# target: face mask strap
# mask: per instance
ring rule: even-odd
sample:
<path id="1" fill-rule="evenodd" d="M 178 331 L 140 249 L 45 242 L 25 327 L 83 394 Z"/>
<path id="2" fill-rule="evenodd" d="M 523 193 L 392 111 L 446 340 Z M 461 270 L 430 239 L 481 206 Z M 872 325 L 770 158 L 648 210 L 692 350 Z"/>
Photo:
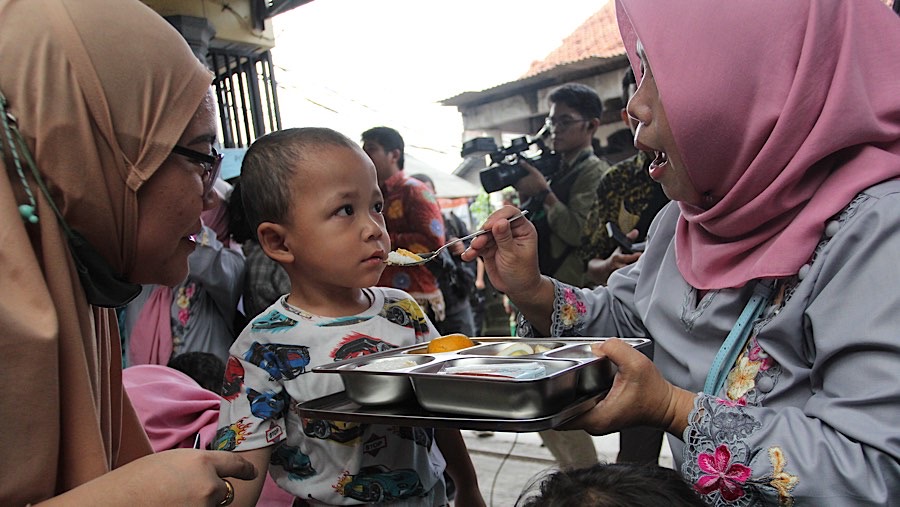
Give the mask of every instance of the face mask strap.
<path id="1" fill-rule="evenodd" d="M 40 221 L 36 213 L 36 202 L 31 188 L 27 180 L 22 163 L 28 166 L 36 183 L 46 198 L 65 234 L 80 279 L 88 301 L 91 305 L 108 308 L 115 308 L 123 306 L 135 298 L 141 292 L 141 286 L 127 281 L 113 271 L 107 262 L 81 234 L 69 227 L 50 195 L 22 136 L 17 127 L 16 120 L 8 111 L 8 101 L 0 91 L 0 120 L 2 124 L 5 143 L 9 148 L 10 155 L 29 202 L 18 206 L 20 214 L 27 224 L 36 224 Z M 0 141 L 0 152 L 4 144 Z"/>

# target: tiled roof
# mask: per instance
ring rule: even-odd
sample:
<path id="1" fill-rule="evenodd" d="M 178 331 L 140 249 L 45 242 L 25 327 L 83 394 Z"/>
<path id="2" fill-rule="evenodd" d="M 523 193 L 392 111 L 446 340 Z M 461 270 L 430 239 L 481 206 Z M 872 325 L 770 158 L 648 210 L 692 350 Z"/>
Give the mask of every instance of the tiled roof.
<path id="1" fill-rule="evenodd" d="M 601 9 L 589 18 L 570 35 L 564 39 L 561 45 L 542 60 L 533 62 L 522 78 L 533 76 L 542 72 L 559 66 L 593 57 L 607 58 L 613 56 L 624 54 L 624 47 L 621 40 L 617 25 L 614 0 L 608 0 Z M 891 7 L 894 0 L 881 0 L 886 6 Z"/>
<path id="2" fill-rule="evenodd" d="M 529 69 L 522 77 L 528 77 L 559 66 L 593 57 L 607 58 L 613 56 L 624 54 L 624 48 L 619 34 L 615 10 L 615 4 L 614 0 L 608 0 L 603 8 L 589 18 L 570 35 L 564 39 L 561 45 L 541 61 L 534 61 Z"/>

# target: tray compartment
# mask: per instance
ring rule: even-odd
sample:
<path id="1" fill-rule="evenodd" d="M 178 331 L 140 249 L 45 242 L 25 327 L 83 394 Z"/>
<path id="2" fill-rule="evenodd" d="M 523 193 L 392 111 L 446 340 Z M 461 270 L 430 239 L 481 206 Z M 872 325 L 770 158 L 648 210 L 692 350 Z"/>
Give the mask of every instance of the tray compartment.
<path id="1" fill-rule="evenodd" d="M 582 361 L 590 361 L 585 367 L 580 370 L 577 384 L 578 394 L 593 393 L 607 390 L 611 387 L 617 368 L 611 361 L 598 359 L 592 352 L 590 343 L 582 343 L 580 344 L 571 344 L 556 350 L 546 353 L 546 357 L 565 359 L 570 359 Z"/>
<path id="2" fill-rule="evenodd" d="M 480 357 L 466 357 L 434 362 L 409 372 L 416 398 L 422 407 L 430 411 L 479 416 L 524 419 L 538 418 L 559 411 L 574 402 L 578 393 L 578 372 L 586 363 L 560 359 L 531 359 Z M 443 367 L 495 364 L 503 365 L 517 362 L 521 363 L 538 362 L 545 367 L 545 376 L 534 379 L 522 379 L 445 374 L 440 372 Z"/>
<path id="3" fill-rule="evenodd" d="M 435 361 L 434 355 L 407 355 L 379 354 L 367 356 L 346 364 L 342 364 L 333 370 L 339 373 L 345 387 L 348 398 L 362 405 L 381 405 L 403 403 L 414 399 L 414 392 L 410 379 L 405 373 L 416 367 Z"/>
<path id="4" fill-rule="evenodd" d="M 557 349 L 566 345 L 564 342 L 550 341 L 520 340 L 511 339 L 507 341 L 488 343 L 458 351 L 459 355 L 474 355 L 504 357 L 532 357 L 536 355 L 547 353 L 549 351 L 539 352 L 531 354 L 516 356 L 504 356 L 498 355 L 506 348 L 518 343 L 526 344 L 533 348 L 539 345 L 551 350 Z"/>

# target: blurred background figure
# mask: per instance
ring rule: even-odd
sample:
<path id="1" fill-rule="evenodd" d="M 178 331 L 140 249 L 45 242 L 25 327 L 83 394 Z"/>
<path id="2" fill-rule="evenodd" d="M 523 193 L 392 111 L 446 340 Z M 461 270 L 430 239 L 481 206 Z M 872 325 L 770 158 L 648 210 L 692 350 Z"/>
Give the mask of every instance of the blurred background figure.
<path id="1" fill-rule="evenodd" d="M 462 333 L 467 336 L 477 336 L 472 305 L 470 298 L 475 291 L 476 262 L 465 262 L 459 257 L 471 241 L 467 240 L 455 244 L 442 251 L 440 258 L 426 264 L 435 276 L 444 298 L 446 315 L 444 320 L 434 323 L 440 334 Z M 451 211 L 442 215 L 446 243 L 470 234 L 462 220 Z M 409 177 L 423 182 L 436 199 L 436 191 L 433 180 L 425 174 L 416 174 Z"/>
<path id="2" fill-rule="evenodd" d="M 363 149 L 370 158 L 376 168 L 378 183 L 384 198 L 384 217 L 392 250 L 402 248 L 415 253 L 436 251 L 444 242 L 443 218 L 434 194 L 421 182 L 404 174 L 404 140 L 397 130 L 382 126 L 366 130 L 362 135 Z M 377 285 L 401 289 L 411 295 L 425 311 L 431 321 L 436 325 L 445 319 L 446 305 L 435 276 L 427 266 L 401 267 L 387 265 Z"/>
<path id="3" fill-rule="evenodd" d="M 588 214 L 581 240 L 580 254 L 586 266 L 585 285 L 605 285 L 610 273 L 634 262 L 641 256 L 639 252 L 632 253 L 624 252 L 607 232 L 605 223 L 613 222 L 624 232 L 638 230 L 629 237 L 634 241 L 644 241 L 651 222 L 662 207 L 669 202 L 660 185 L 650 178 L 648 169 L 653 159 L 653 154 L 632 148 L 633 155 L 615 164 L 604 173 L 597 188 L 596 199 Z M 622 100 L 625 105 L 637 88 L 633 71 L 629 67 L 622 79 Z M 633 147 L 633 137 L 638 121 L 630 118 L 624 106 L 620 112 L 623 122 L 628 126 Z"/>
<path id="4" fill-rule="evenodd" d="M 281 296 L 290 292 L 290 280 L 287 273 L 281 265 L 267 256 L 259 244 L 255 230 L 251 227 L 245 213 L 239 178 L 234 187 L 231 198 L 228 202 L 228 211 L 231 227 L 232 237 L 241 244 L 245 259 L 244 282 L 242 290 L 242 323 L 234 328 L 237 335 L 247 323 L 265 310 Z"/>

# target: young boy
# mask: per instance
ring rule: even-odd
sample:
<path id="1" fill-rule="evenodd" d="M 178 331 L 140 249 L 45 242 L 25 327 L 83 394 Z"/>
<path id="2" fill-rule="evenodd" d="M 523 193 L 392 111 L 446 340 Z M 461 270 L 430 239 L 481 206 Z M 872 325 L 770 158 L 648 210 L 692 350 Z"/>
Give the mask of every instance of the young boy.
<path id="1" fill-rule="evenodd" d="M 445 467 L 457 486 L 457 505 L 484 505 L 465 445 L 458 430 L 438 430 L 303 419 L 291 408 L 299 403 L 343 390 L 339 376 L 311 373 L 312 366 L 389 348 L 423 342 L 438 334 L 411 296 L 398 289 L 375 287 L 391 247 L 382 213 L 383 201 L 372 162 L 357 144 L 335 131 L 315 127 L 277 131 L 255 141 L 243 160 L 241 183 L 246 211 L 265 253 L 284 267 L 291 279 L 291 291 L 250 322 L 231 348 L 227 368 L 216 448 L 237 451 L 255 464 L 259 473 L 255 481 L 234 481 L 235 505 L 254 505 L 267 470 L 281 487 L 298 497 L 300 505 L 389 503 L 393 505 L 448 506 L 443 475 Z M 375 476 L 391 482 L 389 489 L 381 487 Z"/>

